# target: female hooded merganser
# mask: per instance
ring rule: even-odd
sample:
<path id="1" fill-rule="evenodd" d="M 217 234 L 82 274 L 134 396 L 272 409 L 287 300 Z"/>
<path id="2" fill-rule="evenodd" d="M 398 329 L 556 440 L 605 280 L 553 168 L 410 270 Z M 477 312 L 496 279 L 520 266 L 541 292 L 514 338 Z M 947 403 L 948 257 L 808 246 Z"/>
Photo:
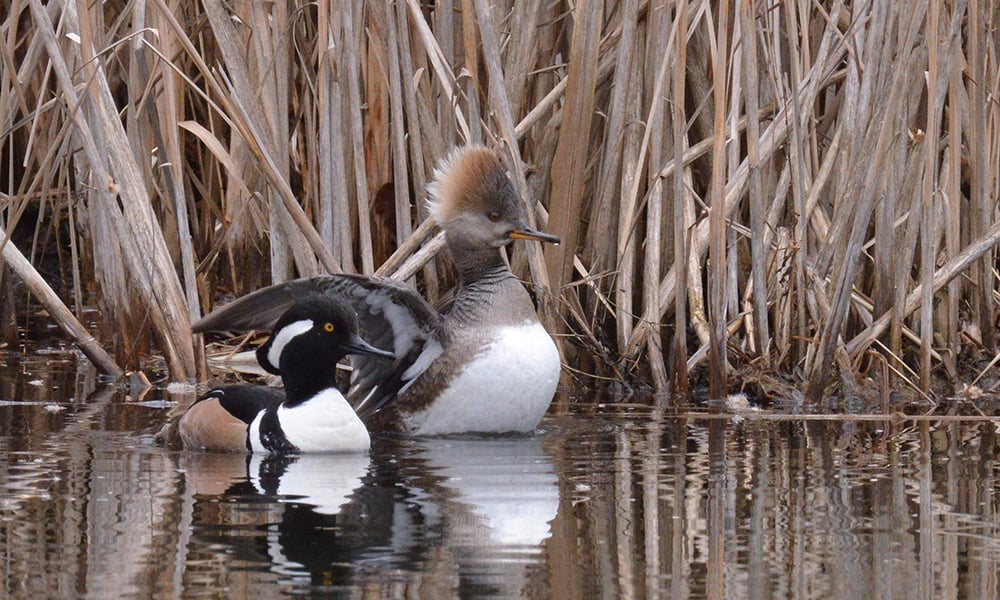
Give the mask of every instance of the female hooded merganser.
<path id="1" fill-rule="evenodd" d="M 194 403 L 179 420 L 178 430 L 184 448 L 240 452 L 318 452 L 363 451 L 370 447 L 369 432 L 336 385 L 336 365 L 347 354 L 392 359 L 394 354 L 372 347 L 357 334 L 357 317 L 334 296 L 311 294 L 299 299 L 279 318 L 269 339 L 255 353 L 264 370 L 281 376 L 285 390 L 259 386 L 237 385 L 216 388 Z"/>
<path id="2" fill-rule="evenodd" d="M 560 243 L 557 237 L 529 228 L 522 203 L 498 155 L 480 145 L 457 149 L 439 167 L 429 188 L 431 216 L 444 228 L 447 243 L 459 275 L 459 285 L 450 309 L 442 315 L 411 287 L 390 279 L 350 275 L 323 276 L 273 285 L 243 297 L 207 315 L 192 327 L 196 331 L 266 328 L 280 312 L 302 294 L 316 292 L 341 298 L 353 306 L 359 315 L 361 331 L 374 344 L 393 347 L 397 360 L 391 369 L 366 357 L 355 361 L 348 398 L 372 431 L 399 431 L 419 434 L 530 431 L 536 428 L 555 394 L 560 372 L 560 359 L 554 342 L 538 320 L 530 295 L 509 269 L 499 249 L 516 239 Z"/>

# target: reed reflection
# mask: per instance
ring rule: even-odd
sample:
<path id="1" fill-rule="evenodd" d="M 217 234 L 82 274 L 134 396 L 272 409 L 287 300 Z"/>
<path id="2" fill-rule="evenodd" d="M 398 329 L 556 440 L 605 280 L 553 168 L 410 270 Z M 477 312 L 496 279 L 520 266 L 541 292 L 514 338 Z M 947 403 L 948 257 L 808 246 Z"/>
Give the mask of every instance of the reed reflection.
<path id="1" fill-rule="evenodd" d="M 612 597 L 788 597 L 797 598 L 864 597 L 903 598 L 996 597 L 1000 532 L 995 491 L 996 432 L 994 423 L 871 421 L 754 419 L 706 418 L 664 418 L 647 425 L 632 420 L 603 432 L 592 423 L 572 426 L 592 433 L 585 448 L 557 456 L 556 465 L 566 493 L 547 548 L 552 570 L 573 575 L 552 578 L 558 596 L 585 598 Z"/>

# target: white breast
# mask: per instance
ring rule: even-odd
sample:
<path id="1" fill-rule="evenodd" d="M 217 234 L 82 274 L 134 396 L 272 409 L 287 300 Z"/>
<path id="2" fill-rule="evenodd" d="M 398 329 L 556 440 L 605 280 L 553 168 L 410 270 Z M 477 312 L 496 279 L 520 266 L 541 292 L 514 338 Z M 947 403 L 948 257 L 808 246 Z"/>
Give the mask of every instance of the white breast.
<path id="1" fill-rule="evenodd" d="M 534 323 L 501 329 L 487 349 L 470 362 L 445 390 L 438 396 L 427 410 L 410 416 L 408 424 L 414 433 L 429 435 L 469 432 L 525 432 L 535 429 L 552 400 L 558 384 L 560 365 L 558 352 L 552 339 L 540 323 Z"/>
<path id="2" fill-rule="evenodd" d="M 278 408 L 278 420 L 287 439 L 303 452 L 353 452 L 369 450 L 370 444 L 370 436 L 365 426 L 338 390 L 329 389 L 294 407 L 289 408 L 283 405 Z M 259 443 L 260 414 L 251 425 L 250 434 L 253 452 L 267 452 Z"/>

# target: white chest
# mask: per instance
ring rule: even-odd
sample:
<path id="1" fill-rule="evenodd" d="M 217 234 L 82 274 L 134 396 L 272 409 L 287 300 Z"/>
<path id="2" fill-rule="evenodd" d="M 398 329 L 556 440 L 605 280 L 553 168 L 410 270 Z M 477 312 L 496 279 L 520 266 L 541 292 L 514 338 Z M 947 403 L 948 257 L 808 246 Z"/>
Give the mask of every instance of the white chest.
<path id="1" fill-rule="evenodd" d="M 332 389 L 324 391 L 305 402 L 291 408 L 282 405 L 278 409 L 278 420 L 287 439 L 303 452 L 352 452 L 369 450 L 370 444 L 370 437 L 366 427 L 338 390 Z M 260 443 L 259 427 L 262 413 L 251 423 L 250 438 L 253 452 L 267 452 Z"/>
<path id="2" fill-rule="evenodd" d="M 553 340 L 538 322 L 521 326 L 504 328 L 496 336 L 487 349 L 466 365 L 460 373 L 426 410 L 411 416 L 408 423 L 412 432 L 428 435 L 470 432 L 522 432 L 534 430 L 551 402 L 557 388 L 561 363 Z"/>

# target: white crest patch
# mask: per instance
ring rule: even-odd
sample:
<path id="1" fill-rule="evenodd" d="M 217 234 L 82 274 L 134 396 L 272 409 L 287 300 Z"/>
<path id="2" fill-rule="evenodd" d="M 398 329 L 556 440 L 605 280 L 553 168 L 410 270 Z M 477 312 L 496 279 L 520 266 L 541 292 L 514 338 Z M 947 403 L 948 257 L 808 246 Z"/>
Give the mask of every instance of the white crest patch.
<path id="1" fill-rule="evenodd" d="M 282 353 L 289 342 L 296 337 L 310 330 L 314 325 L 313 320 L 300 320 L 289 324 L 281 328 L 275 335 L 268 352 L 267 358 L 271 365 L 276 368 L 280 368 L 280 358 Z"/>

